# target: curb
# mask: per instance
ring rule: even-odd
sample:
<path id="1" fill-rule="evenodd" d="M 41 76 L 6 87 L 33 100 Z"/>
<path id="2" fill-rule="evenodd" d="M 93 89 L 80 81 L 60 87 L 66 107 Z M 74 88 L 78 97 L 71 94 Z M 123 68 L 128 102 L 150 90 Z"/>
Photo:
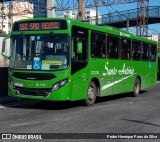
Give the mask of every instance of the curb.
<path id="1" fill-rule="evenodd" d="M 18 99 L 7 96 L 0 96 L 0 104 L 2 104 L 12 102 L 19 100 Z"/>

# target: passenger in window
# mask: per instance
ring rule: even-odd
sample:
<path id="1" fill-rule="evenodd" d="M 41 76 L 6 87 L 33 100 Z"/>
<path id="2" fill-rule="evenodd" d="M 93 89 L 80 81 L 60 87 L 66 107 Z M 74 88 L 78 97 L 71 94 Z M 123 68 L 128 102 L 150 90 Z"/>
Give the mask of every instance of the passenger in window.
<path id="1" fill-rule="evenodd" d="M 149 59 L 148 56 L 148 52 L 144 52 L 142 58 L 144 60 L 148 60 Z"/>
<path id="2" fill-rule="evenodd" d="M 134 54 L 134 59 L 138 59 L 139 60 L 141 56 L 139 55 L 141 54 L 140 51 L 140 46 L 138 46 L 137 49 Z"/>
<path id="3" fill-rule="evenodd" d="M 155 61 L 156 57 L 156 47 L 152 47 L 150 55 L 150 59 L 151 61 Z"/>
<path id="4" fill-rule="evenodd" d="M 106 50 L 106 37 L 105 39 L 104 37 L 103 42 L 100 49 L 101 51 L 101 57 L 104 58 L 106 57 L 106 52 L 105 54 Z"/>
<path id="5" fill-rule="evenodd" d="M 139 54 L 137 50 L 134 54 L 134 59 L 139 59 Z"/>
<path id="6" fill-rule="evenodd" d="M 94 57 L 94 51 L 91 52 L 91 57 Z"/>
<path id="7" fill-rule="evenodd" d="M 118 53 L 117 46 L 114 48 L 114 52 L 113 55 L 114 53 L 113 57 L 116 58 L 118 57 Z"/>
<path id="8" fill-rule="evenodd" d="M 108 51 L 107 52 L 106 57 L 109 58 L 111 57 L 111 52 L 110 48 L 106 50 Z"/>
<path id="9" fill-rule="evenodd" d="M 150 55 L 150 60 L 153 61 L 155 61 L 155 55 L 153 54 Z"/>
<path id="10" fill-rule="evenodd" d="M 130 53 L 128 52 L 126 52 L 126 59 L 129 60 L 130 58 Z"/>
<path id="11" fill-rule="evenodd" d="M 94 57 L 95 56 L 94 51 L 94 44 L 92 42 L 91 47 L 91 57 Z"/>

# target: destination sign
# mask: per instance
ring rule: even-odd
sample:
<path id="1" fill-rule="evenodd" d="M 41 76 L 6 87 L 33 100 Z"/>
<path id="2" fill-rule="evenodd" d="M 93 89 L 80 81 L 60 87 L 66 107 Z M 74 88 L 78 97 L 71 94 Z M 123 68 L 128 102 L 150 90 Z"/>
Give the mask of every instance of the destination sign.
<path id="1" fill-rule="evenodd" d="M 13 30 L 16 31 L 26 31 L 41 30 L 63 30 L 67 29 L 67 25 L 65 20 L 61 20 L 63 21 L 32 21 L 18 22 L 14 24 Z"/>

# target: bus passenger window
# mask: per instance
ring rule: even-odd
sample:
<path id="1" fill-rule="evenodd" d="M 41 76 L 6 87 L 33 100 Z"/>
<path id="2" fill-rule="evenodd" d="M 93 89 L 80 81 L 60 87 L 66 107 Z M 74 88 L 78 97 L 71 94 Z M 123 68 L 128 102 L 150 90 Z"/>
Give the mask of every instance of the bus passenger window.
<path id="1" fill-rule="evenodd" d="M 87 61 L 87 39 L 77 38 L 79 37 L 73 37 L 73 50 L 72 57 L 74 61 Z M 78 53 L 78 42 L 81 42 L 82 44 L 82 53 Z"/>
<path id="2" fill-rule="evenodd" d="M 148 61 L 149 59 L 149 44 L 145 43 L 143 43 L 142 48 L 142 60 L 144 61 Z"/>
<path id="3" fill-rule="evenodd" d="M 141 42 L 135 41 L 133 41 L 132 44 L 132 59 L 135 60 L 141 60 Z"/>
<path id="4" fill-rule="evenodd" d="M 122 38 L 121 41 L 121 53 L 120 51 L 121 59 L 123 59 L 127 60 L 131 59 L 131 43 L 130 39 Z"/>
<path id="5" fill-rule="evenodd" d="M 71 47 L 72 53 L 71 68 L 71 72 L 72 74 L 78 71 L 87 66 L 88 56 L 88 30 L 84 28 L 77 26 L 72 26 L 72 49 Z"/>
<path id="6" fill-rule="evenodd" d="M 150 47 L 150 60 L 152 61 L 156 61 L 156 45 L 151 44 Z"/>
<path id="7" fill-rule="evenodd" d="M 101 46 L 101 57 L 104 58 L 106 57 L 106 37 L 104 35 L 103 40 Z"/>
<path id="8" fill-rule="evenodd" d="M 91 57 L 98 58 L 105 58 L 106 56 L 106 35 L 102 33 L 100 33 L 92 32 L 91 37 Z"/>
<path id="9" fill-rule="evenodd" d="M 108 59 L 109 58 L 118 59 L 118 49 L 119 45 L 118 47 L 119 43 L 119 38 L 118 37 L 109 35 L 108 38 L 107 54 Z"/>

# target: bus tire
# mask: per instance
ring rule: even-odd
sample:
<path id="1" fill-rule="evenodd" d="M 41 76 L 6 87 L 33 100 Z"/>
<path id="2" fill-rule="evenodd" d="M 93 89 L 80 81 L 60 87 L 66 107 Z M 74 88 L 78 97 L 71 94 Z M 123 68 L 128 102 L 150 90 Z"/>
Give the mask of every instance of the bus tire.
<path id="1" fill-rule="evenodd" d="M 141 87 L 141 83 L 139 78 L 136 78 L 135 82 L 134 83 L 134 89 L 133 96 L 136 97 L 140 94 Z"/>
<path id="2" fill-rule="evenodd" d="M 97 90 L 96 92 L 96 86 L 94 82 L 92 81 L 91 81 L 88 87 L 87 96 L 85 100 L 84 99 L 85 105 L 90 106 L 94 104 L 96 99 L 96 94 Z"/>

